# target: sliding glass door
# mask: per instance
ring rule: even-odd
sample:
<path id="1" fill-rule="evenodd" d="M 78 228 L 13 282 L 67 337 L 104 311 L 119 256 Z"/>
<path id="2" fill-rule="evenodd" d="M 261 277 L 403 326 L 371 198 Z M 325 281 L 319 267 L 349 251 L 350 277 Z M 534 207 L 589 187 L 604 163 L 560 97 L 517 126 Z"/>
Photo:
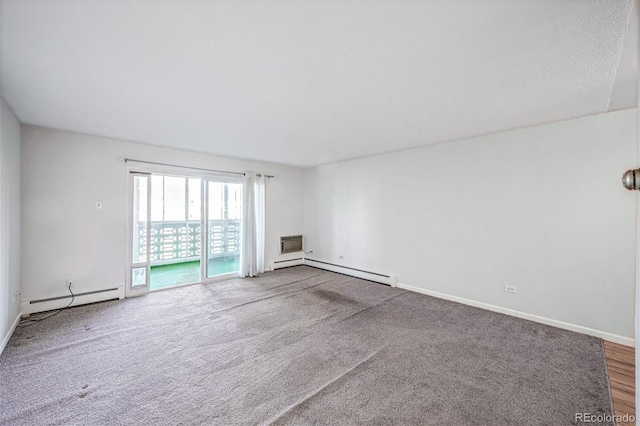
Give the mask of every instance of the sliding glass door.
<path id="1" fill-rule="evenodd" d="M 132 193 L 131 234 L 130 245 L 131 259 L 128 294 L 140 294 L 148 291 L 201 282 L 213 277 L 239 272 L 240 242 L 240 230 L 242 214 L 242 181 L 200 176 L 158 173 L 130 172 Z"/>
<path id="2" fill-rule="evenodd" d="M 207 267 L 206 276 L 210 277 L 239 272 L 240 254 L 240 229 L 242 213 L 242 184 L 213 181 L 207 181 L 207 241 L 208 249 L 206 253 L 207 259 Z"/>
<path id="3" fill-rule="evenodd" d="M 151 214 L 150 289 L 155 290 L 184 284 L 200 282 L 202 277 L 201 270 L 201 192 L 202 178 L 194 177 L 154 174 L 151 179 Z"/>

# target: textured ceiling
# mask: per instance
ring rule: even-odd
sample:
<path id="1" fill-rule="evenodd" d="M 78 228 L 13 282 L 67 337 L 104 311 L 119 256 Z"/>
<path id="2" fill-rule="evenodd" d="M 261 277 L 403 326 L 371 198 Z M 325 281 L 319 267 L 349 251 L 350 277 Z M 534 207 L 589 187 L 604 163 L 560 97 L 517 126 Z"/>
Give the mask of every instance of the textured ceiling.
<path id="1" fill-rule="evenodd" d="M 2 93 L 22 122 L 110 137 L 232 156 L 308 166 L 607 111 L 632 9 L 632 0 L 556 1 L 261 1 L 87 1 L 5 1 L 2 5 Z"/>

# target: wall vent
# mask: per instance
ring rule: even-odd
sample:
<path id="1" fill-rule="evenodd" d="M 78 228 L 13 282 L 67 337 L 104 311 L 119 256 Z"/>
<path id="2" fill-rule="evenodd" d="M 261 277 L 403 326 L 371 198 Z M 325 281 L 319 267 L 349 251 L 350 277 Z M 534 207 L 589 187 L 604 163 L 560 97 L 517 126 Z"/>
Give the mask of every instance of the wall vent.
<path id="1" fill-rule="evenodd" d="M 303 242 L 302 235 L 298 235 L 294 236 L 288 236 L 280 237 L 280 254 L 290 253 L 303 251 Z"/>

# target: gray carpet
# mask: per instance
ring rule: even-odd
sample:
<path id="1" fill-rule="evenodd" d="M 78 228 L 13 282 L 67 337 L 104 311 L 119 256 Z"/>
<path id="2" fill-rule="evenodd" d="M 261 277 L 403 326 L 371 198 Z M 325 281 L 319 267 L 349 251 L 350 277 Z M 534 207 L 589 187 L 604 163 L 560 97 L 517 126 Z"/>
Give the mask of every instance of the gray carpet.
<path id="1" fill-rule="evenodd" d="M 477 424 L 504 425 L 573 425 L 574 412 L 611 413 L 605 363 L 599 339 L 308 267 L 296 267 L 266 274 L 255 279 L 237 279 L 155 293 L 144 297 L 71 308 L 42 323 L 19 327 L 0 358 L 0 422 L 4 425 L 121 425 L 351 424 L 452 425 Z"/>

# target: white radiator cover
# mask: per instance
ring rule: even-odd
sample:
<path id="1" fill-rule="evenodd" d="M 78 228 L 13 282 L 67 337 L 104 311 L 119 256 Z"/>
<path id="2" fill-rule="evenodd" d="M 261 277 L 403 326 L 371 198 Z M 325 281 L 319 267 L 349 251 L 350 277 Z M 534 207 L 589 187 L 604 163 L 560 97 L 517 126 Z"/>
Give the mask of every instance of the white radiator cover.
<path id="1" fill-rule="evenodd" d="M 304 258 L 304 264 L 313 267 L 330 271 L 363 279 L 388 285 L 392 287 L 396 287 L 398 283 L 397 277 L 393 275 L 388 275 L 376 272 L 366 271 L 346 266 L 339 265 L 324 261 L 308 258 Z"/>
<path id="2" fill-rule="evenodd" d="M 115 287 L 110 289 L 100 290 L 87 293 L 80 293 L 74 296 L 74 300 L 71 307 L 92 303 L 117 299 L 124 299 L 125 295 L 124 291 L 124 287 Z M 71 300 L 71 296 L 65 297 L 66 297 L 52 300 L 34 301 L 22 301 L 21 306 L 21 314 L 23 315 L 65 308 Z"/>

